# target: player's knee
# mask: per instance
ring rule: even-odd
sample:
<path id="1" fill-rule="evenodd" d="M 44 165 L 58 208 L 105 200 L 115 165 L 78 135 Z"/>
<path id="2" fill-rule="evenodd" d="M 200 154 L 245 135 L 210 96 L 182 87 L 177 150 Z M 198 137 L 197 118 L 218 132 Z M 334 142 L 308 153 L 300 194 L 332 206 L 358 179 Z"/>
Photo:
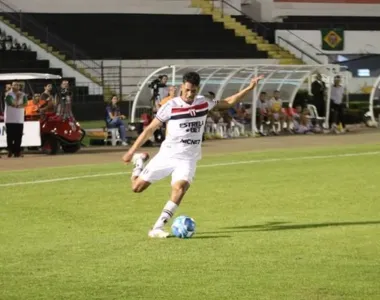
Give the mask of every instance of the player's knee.
<path id="1" fill-rule="evenodd" d="M 139 185 L 133 185 L 132 187 L 132 191 L 135 193 L 141 193 L 143 190 L 141 186 Z"/>
<path id="2" fill-rule="evenodd" d="M 190 185 L 187 181 L 182 181 L 175 183 L 172 187 L 172 191 L 178 195 L 182 195 L 185 194 L 188 189 L 189 189 Z"/>
<path id="3" fill-rule="evenodd" d="M 132 191 L 135 193 L 140 193 L 144 191 L 147 187 L 149 184 L 149 183 L 142 181 L 137 181 L 132 184 Z"/>

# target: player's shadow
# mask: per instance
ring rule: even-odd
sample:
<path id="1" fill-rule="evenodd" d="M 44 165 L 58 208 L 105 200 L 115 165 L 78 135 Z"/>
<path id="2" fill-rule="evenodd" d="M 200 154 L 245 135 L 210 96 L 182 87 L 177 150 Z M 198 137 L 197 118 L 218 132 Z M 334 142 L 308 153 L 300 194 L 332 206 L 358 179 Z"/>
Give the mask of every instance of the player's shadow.
<path id="1" fill-rule="evenodd" d="M 191 238 L 194 239 L 214 239 L 225 238 L 229 238 L 232 236 L 228 235 L 209 235 L 211 234 L 205 235 L 204 233 L 199 235 L 199 233 L 197 233 Z M 174 238 L 176 237 L 171 235 L 169 236 L 167 237 L 169 238 Z"/>
<path id="2" fill-rule="evenodd" d="M 296 230 L 318 228 L 330 227 L 349 226 L 372 225 L 379 225 L 380 221 L 360 221 L 356 222 L 329 222 L 319 223 L 297 224 L 291 224 L 288 222 L 269 222 L 264 224 L 248 225 L 220 228 L 223 230 L 212 232 L 203 232 L 197 234 L 221 234 L 242 232 L 259 231 L 271 231 L 292 230 Z"/>
<path id="3" fill-rule="evenodd" d="M 200 234 L 202 235 L 195 234 L 193 238 L 196 239 L 210 239 L 225 238 L 229 238 L 232 236 L 228 235 L 206 235 Z"/>

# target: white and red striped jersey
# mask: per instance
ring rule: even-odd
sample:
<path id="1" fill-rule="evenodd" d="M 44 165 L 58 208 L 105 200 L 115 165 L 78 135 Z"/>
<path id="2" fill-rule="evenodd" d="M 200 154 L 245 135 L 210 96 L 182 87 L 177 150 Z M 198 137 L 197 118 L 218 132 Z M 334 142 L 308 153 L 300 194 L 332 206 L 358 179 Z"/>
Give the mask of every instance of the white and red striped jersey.
<path id="1" fill-rule="evenodd" d="M 167 126 L 166 137 L 161 146 L 159 154 L 166 157 L 190 160 L 197 160 L 201 158 L 201 150 L 202 138 L 208 112 L 217 104 L 217 101 L 210 100 L 203 96 L 196 96 L 192 104 L 188 104 L 179 97 L 174 98 L 163 105 L 158 111 L 156 115 L 157 119 L 164 123 L 167 122 Z"/>

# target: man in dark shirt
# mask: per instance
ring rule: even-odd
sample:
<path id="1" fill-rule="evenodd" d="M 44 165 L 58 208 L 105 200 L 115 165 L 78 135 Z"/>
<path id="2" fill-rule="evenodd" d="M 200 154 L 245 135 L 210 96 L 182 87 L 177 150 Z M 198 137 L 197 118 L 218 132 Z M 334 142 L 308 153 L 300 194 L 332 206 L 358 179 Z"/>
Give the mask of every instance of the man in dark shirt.
<path id="1" fill-rule="evenodd" d="M 123 147 L 124 146 L 129 145 L 127 144 L 126 133 L 126 128 L 124 122 L 125 116 L 121 114 L 120 108 L 118 104 L 118 97 L 114 95 L 111 100 L 111 104 L 106 107 L 106 123 L 108 128 L 118 128 Z"/>
<path id="2" fill-rule="evenodd" d="M 318 114 L 321 118 L 325 116 L 325 102 L 326 86 L 322 79 L 322 75 L 318 73 L 316 77 L 316 80 L 312 83 L 311 88 L 313 96 L 313 102 L 317 109 Z"/>

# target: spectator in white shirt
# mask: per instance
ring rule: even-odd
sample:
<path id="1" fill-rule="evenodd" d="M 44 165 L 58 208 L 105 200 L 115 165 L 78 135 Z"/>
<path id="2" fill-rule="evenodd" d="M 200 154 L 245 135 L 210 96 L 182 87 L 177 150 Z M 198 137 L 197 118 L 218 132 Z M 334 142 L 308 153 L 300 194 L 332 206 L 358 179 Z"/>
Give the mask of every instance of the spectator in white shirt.
<path id="1" fill-rule="evenodd" d="M 340 84 L 341 82 L 341 78 L 338 74 L 334 79 L 334 84 L 331 88 L 331 97 L 330 95 L 331 102 L 330 104 L 332 116 L 332 127 L 336 132 L 337 130 L 337 126 L 340 122 L 342 125 L 342 130 L 344 133 L 345 129 L 344 114 L 344 110 L 345 106 L 343 102 L 344 91 L 344 87 Z"/>
<path id="2" fill-rule="evenodd" d="M 24 121 L 24 109 L 27 104 L 27 98 L 25 94 L 20 89 L 20 84 L 17 82 L 13 82 L 11 89 L 6 95 L 5 100 L 5 110 L 4 119 L 7 133 L 7 137 L 8 157 L 21 157 L 21 146 L 23 133 Z"/>

